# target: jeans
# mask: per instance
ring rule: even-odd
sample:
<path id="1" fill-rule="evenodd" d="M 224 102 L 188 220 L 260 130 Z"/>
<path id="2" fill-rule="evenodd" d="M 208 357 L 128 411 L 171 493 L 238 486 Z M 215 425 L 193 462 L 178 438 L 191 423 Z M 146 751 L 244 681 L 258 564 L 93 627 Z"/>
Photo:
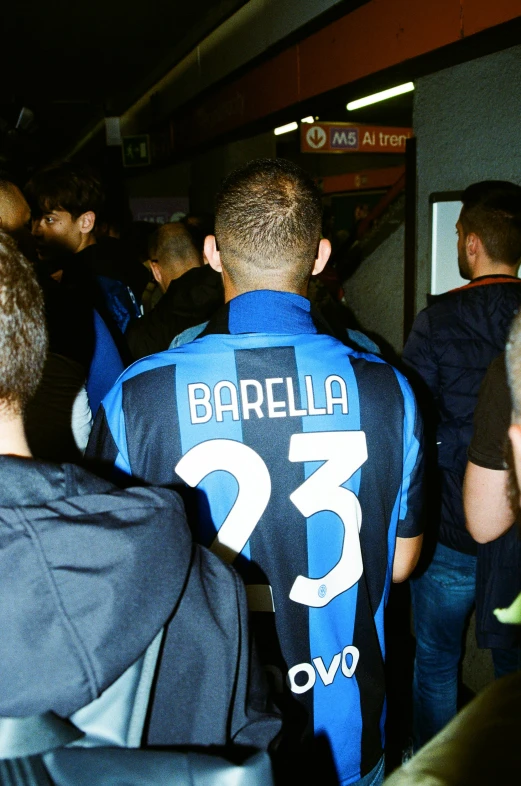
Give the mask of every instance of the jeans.
<path id="1" fill-rule="evenodd" d="M 457 711 L 458 668 L 461 658 L 464 630 L 474 603 L 475 591 L 476 557 L 462 553 L 438 544 L 432 561 L 425 573 L 417 579 L 411 581 L 411 592 L 416 639 L 416 653 L 413 683 L 413 735 L 414 749 L 417 750 L 427 742 L 453 718 Z"/>
<path id="2" fill-rule="evenodd" d="M 493 648 L 491 651 L 494 669 L 494 674 L 496 679 L 519 670 L 521 670 L 521 648 L 502 649 L 498 648 Z"/>
<path id="3" fill-rule="evenodd" d="M 381 758 L 372 770 L 358 781 L 350 786 L 379 786 L 383 784 L 385 771 L 385 758 L 383 755 Z"/>

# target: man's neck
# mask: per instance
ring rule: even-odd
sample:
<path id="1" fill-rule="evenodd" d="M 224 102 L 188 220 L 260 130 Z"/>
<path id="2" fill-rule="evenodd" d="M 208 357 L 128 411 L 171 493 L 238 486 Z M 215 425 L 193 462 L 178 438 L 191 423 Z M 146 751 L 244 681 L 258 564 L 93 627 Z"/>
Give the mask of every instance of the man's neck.
<path id="1" fill-rule="evenodd" d="M 252 291 L 265 290 L 295 294 L 304 297 L 308 297 L 308 281 L 304 282 L 300 287 L 293 285 L 287 281 L 283 281 L 280 276 L 276 275 L 270 277 L 266 277 L 262 280 L 248 286 L 236 286 L 232 281 L 225 268 L 222 269 L 222 275 L 224 290 L 224 299 L 226 303 L 238 296 Z"/>
<path id="2" fill-rule="evenodd" d="M 22 414 L 15 414 L 0 411 L 0 455 L 13 455 L 22 457 L 33 458 L 27 442 L 23 422 Z"/>
<path id="3" fill-rule="evenodd" d="M 96 239 L 93 232 L 82 236 L 82 239 L 80 245 L 77 249 L 75 253 L 79 253 L 89 246 L 96 244 Z"/>
<path id="4" fill-rule="evenodd" d="M 480 277 L 494 275 L 500 275 L 517 276 L 517 266 L 513 266 L 506 263 L 498 262 L 492 262 L 488 258 L 479 261 L 476 265 L 473 271 L 472 280 Z"/>
<path id="5" fill-rule="evenodd" d="M 166 291 L 172 282 L 179 279 L 186 273 L 190 270 L 197 268 L 203 267 L 204 266 L 197 263 L 188 263 L 182 267 L 177 267 L 174 273 L 171 274 L 165 282 L 164 293 Z"/>

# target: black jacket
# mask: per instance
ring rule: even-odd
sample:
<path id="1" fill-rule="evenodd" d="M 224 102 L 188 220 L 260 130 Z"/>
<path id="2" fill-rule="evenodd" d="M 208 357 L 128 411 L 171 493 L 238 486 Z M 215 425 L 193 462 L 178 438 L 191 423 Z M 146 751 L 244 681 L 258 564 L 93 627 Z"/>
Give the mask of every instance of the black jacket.
<path id="1" fill-rule="evenodd" d="M 179 496 L 167 489 L 135 488 L 122 491 L 73 465 L 56 465 L 9 456 L 0 456 L 0 581 L 2 602 L 0 608 L 0 716 L 26 716 L 52 711 L 67 717 L 96 698 L 139 658 L 161 628 L 165 630 L 144 743 L 171 745 L 226 745 L 237 742 L 264 749 L 279 730 L 279 719 L 264 712 L 266 699 L 263 682 L 249 659 L 245 590 L 235 571 L 202 547 L 193 545 Z"/>
<path id="2" fill-rule="evenodd" d="M 440 471 L 441 493 L 439 540 L 443 545 L 465 553 L 476 554 L 476 544 L 466 530 L 462 498 L 462 484 L 467 462 L 467 451 L 472 435 L 473 414 L 482 380 L 490 363 L 504 349 L 511 321 L 521 302 L 521 280 L 510 276 L 485 276 L 473 280 L 470 284 L 430 299 L 430 305 L 418 314 L 403 352 L 403 361 L 419 378 L 415 383 L 425 386 L 425 391 L 419 390 L 419 398 L 430 411 L 423 411 L 425 420 L 436 418 L 437 461 Z M 415 380 L 412 374 L 411 379 L 414 386 Z"/>
<path id="3" fill-rule="evenodd" d="M 224 301 L 223 288 L 221 278 L 208 264 L 204 266 L 190 269 L 180 277 L 171 282 L 166 292 L 152 311 L 143 317 L 130 323 L 125 334 L 127 342 L 134 360 L 168 349 L 171 342 L 177 335 L 186 329 L 208 320 Z"/>

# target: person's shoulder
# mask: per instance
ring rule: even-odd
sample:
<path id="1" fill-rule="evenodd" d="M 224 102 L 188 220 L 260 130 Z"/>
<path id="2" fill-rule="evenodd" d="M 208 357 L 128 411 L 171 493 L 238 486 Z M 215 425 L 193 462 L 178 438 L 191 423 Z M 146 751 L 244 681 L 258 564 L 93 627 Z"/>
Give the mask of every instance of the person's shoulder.
<path id="1" fill-rule="evenodd" d="M 414 400 L 414 396 L 410 383 L 403 373 L 391 363 L 380 356 L 365 352 L 356 351 L 345 347 L 359 383 L 363 381 L 370 383 L 370 387 L 364 386 L 376 396 L 380 396 L 385 389 L 396 388 L 396 382 L 400 388 L 403 398 Z"/>
<path id="2" fill-rule="evenodd" d="M 56 465 L 46 462 L 38 462 L 40 472 L 47 472 L 54 467 L 61 471 L 63 489 L 65 496 L 70 497 L 89 495 L 106 495 L 115 494 L 123 497 L 133 494 L 157 507 L 182 506 L 178 493 L 172 489 L 160 487 L 128 487 L 123 490 L 112 482 L 100 477 L 84 467 L 76 464 L 66 463 Z"/>
<path id="3" fill-rule="evenodd" d="M 427 307 L 426 306 L 417 313 L 414 319 L 411 329 L 411 334 L 422 334 L 430 331 L 431 327 L 431 318 L 435 319 L 438 312 L 444 308 L 438 301 L 433 301 L 429 298 Z"/>
<path id="4" fill-rule="evenodd" d="M 177 358 L 174 350 L 166 350 L 155 353 L 140 359 L 128 366 L 118 379 L 117 384 L 121 385 L 126 382 L 140 376 L 153 372 L 158 369 L 168 366 L 175 365 Z"/>
<path id="5" fill-rule="evenodd" d="M 439 294 L 427 296 L 427 305 L 416 316 L 411 331 L 412 336 L 431 336 L 441 329 L 443 331 L 458 318 L 467 306 L 473 307 L 476 299 L 475 290 L 463 287 Z"/>

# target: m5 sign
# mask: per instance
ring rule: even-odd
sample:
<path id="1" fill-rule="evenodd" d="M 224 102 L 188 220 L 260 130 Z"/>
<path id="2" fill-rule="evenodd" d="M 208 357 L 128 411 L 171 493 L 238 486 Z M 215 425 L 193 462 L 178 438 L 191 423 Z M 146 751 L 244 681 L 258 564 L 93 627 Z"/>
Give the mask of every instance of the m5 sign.
<path id="1" fill-rule="evenodd" d="M 405 153 L 406 140 L 413 136 L 413 130 L 409 128 L 400 128 L 380 126 L 357 125 L 350 123 L 332 123 L 325 122 L 310 124 L 301 124 L 301 151 L 307 153 L 348 153 L 352 152 L 395 153 Z"/>

